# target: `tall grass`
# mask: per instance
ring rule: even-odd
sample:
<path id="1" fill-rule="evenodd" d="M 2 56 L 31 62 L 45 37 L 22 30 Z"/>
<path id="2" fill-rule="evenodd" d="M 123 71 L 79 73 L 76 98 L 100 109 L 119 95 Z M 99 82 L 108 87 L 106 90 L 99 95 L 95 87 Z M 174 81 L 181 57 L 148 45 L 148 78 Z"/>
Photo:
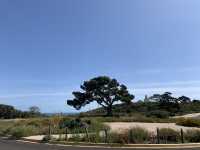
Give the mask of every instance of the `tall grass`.
<path id="1" fill-rule="evenodd" d="M 129 137 L 129 143 L 135 143 L 133 144 L 142 143 L 147 143 L 149 139 L 150 135 L 150 134 L 146 129 L 139 127 L 133 127 L 135 128 L 131 128 L 129 131 L 128 129 L 128 133 L 127 133 Z"/>
<path id="2" fill-rule="evenodd" d="M 135 144 L 148 143 L 148 141 L 150 138 L 150 133 L 146 130 L 142 128 L 138 127 L 133 127 L 135 128 L 132 128 L 122 133 L 117 133 L 111 132 L 109 135 L 109 142 L 112 143 L 129 144 L 127 143 Z"/>
<path id="3" fill-rule="evenodd" d="M 179 125 L 189 127 L 200 127 L 200 120 L 199 119 L 185 118 L 181 118 L 176 120 L 176 124 Z"/>
<path id="4" fill-rule="evenodd" d="M 196 142 L 200 142 L 200 130 L 188 130 L 183 134 L 185 134 L 185 138 L 186 142 L 192 142 L 192 143 Z"/>
<path id="5" fill-rule="evenodd" d="M 161 118 L 151 117 L 147 117 L 143 115 L 139 114 L 136 114 L 132 116 L 128 116 L 114 117 L 116 116 L 112 117 L 92 117 L 94 118 L 86 117 L 89 119 L 96 120 L 100 122 L 141 122 L 156 123 L 166 123 L 175 122 L 176 119 L 172 118 Z"/>
<path id="6" fill-rule="evenodd" d="M 39 133 L 37 128 L 33 126 L 22 126 L 18 127 L 14 127 L 10 129 L 9 134 L 11 134 L 11 137 L 14 138 L 18 139 L 22 137 L 25 137 L 30 136 L 35 134 L 36 135 Z"/>
<path id="7" fill-rule="evenodd" d="M 166 143 L 178 143 L 180 140 L 180 132 L 177 131 L 173 129 L 169 128 L 163 128 L 159 129 L 159 136 L 161 137 L 159 137 L 161 141 L 161 142 Z"/>

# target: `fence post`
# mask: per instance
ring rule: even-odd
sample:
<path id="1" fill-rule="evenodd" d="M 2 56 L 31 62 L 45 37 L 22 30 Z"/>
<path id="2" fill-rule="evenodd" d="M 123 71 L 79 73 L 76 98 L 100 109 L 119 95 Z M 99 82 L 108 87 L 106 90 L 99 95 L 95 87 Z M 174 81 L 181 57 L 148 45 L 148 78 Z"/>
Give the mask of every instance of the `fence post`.
<path id="1" fill-rule="evenodd" d="M 103 130 L 105 131 L 105 143 L 108 143 L 108 133 L 107 129 Z"/>
<path id="2" fill-rule="evenodd" d="M 157 144 L 160 144 L 160 137 L 159 128 L 157 128 Z"/>
<path id="3" fill-rule="evenodd" d="M 65 131 L 65 139 L 67 142 L 68 138 L 68 128 L 66 126 Z"/>
<path id="4" fill-rule="evenodd" d="M 181 130 L 181 142 L 184 143 L 184 135 L 182 127 Z"/>
<path id="5" fill-rule="evenodd" d="M 87 127 L 85 127 L 85 131 L 88 141 L 89 143 L 90 141 L 88 131 Z"/>
<path id="6" fill-rule="evenodd" d="M 49 123 L 49 127 L 48 134 L 50 138 L 51 135 L 51 123 Z"/>
<path id="7" fill-rule="evenodd" d="M 132 143 L 133 141 L 133 132 L 134 131 L 130 130 L 129 135 L 129 143 Z"/>

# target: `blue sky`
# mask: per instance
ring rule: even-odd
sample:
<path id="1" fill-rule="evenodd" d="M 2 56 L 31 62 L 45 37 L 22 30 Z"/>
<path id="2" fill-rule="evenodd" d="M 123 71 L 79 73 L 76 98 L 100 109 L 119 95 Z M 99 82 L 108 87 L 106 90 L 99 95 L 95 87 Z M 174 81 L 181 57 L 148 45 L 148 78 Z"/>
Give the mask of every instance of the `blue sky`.
<path id="1" fill-rule="evenodd" d="M 34 0 L 30 1 L 24 0 L 0 0 L 0 103 L 10 104 L 24 110 L 33 105 L 39 106 L 43 112 L 76 112 L 73 108 L 66 106 L 66 99 L 71 97 L 72 90 L 79 90 L 79 86 L 83 81 L 99 75 L 107 75 L 116 78 L 122 83 L 126 84 L 131 92 L 135 95 L 137 100 L 143 98 L 145 94 L 160 93 L 166 91 L 172 92 L 177 96 L 184 94 L 193 98 L 200 99 L 200 11 L 200 0 L 169 0 L 165 1 L 155 0 L 61 0 Z M 82 110 L 92 109 L 95 106 L 88 106 Z"/>

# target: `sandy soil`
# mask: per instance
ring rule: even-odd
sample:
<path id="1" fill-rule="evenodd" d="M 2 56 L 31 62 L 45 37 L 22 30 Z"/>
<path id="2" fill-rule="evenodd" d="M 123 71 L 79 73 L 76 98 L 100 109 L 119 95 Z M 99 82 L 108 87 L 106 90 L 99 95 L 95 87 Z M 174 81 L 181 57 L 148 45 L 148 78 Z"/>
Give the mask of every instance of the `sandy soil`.
<path id="1" fill-rule="evenodd" d="M 180 116 L 176 116 L 172 118 L 200 118 L 200 113 L 191 113 L 193 114 L 188 114 Z"/>
<path id="2" fill-rule="evenodd" d="M 195 129 L 200 130 L 200 128 L 191 127 L 187 127 L 179 126 L 174 123 L 149 123 L 133 122 L 115 122 L 111 123 L 104 123 L 107 125 L 111 128 L 111 131 L 116 132 L 122 132 L 129 129 L 133 127 L 139 127 L 147 129 L 150 132 L 155 133 L 157 128 L 171 128 L 175 130 L 180 131 L 181 129 L 181 128 L 185 131 L 189 129 Z"/>
<path id="3" fill-rule="evenodd" d="M 44 140 L 42 139 L 46 136 L 44 135 L 34 135 L 36 136 L 23 137 L 23 139 L 30 140 L 34 140 L 39 141 Z M 63 139 L 67 136 L 65 134 L 57 135 L 59 134 L 55 134 L 51 135 L 53 137 L 51 138 L 57 139 L 62 138 Z M 81 134 L 68 134 L 67 137 L 70 138 L 76 135 L 77 137 L 77 135 L 81 137 L 83 137 L 87 135 L 83 133 Z"/>
<path id="4" fill-rule="evenodd" d="M 4 122 L 8 122 L 12 121 L 17 122 L 18 121 L 25 120 L 27 119 L 0 119 L 0 123 L 1 121 Z"/>

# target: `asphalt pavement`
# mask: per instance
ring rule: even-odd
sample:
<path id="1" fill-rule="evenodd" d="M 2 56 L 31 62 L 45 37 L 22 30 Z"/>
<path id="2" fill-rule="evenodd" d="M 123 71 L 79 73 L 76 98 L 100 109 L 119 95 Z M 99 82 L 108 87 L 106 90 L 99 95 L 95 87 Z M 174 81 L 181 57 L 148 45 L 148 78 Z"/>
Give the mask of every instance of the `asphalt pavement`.
<path id="1" fill-rule="evenodd" d="M 125 150 L 122 148 L 104 148 L 86 147 L 68 146 L 61 146 L 51 145 L 36 143 L 37 144 L 30 143 L 26 143 L 18 141 L 13 140 L 1 139 L 0 137 L 0 150 L 117 150 Z M 130 148 L 128 149 L 141 150 L 156 150 L 152 148 L 151 149 L 147 148 L 145 149 L 141 148 L 135 149 L 137 148 Z M 180 150 L 200 150 L 200 148 L 183 148 Z M 177 150 L 181 148 L 172 148 L 174 149 L 169 149 L 172 150 Z M 159 149 L 157 148 L 156 148 L 157 150 Z"/>

